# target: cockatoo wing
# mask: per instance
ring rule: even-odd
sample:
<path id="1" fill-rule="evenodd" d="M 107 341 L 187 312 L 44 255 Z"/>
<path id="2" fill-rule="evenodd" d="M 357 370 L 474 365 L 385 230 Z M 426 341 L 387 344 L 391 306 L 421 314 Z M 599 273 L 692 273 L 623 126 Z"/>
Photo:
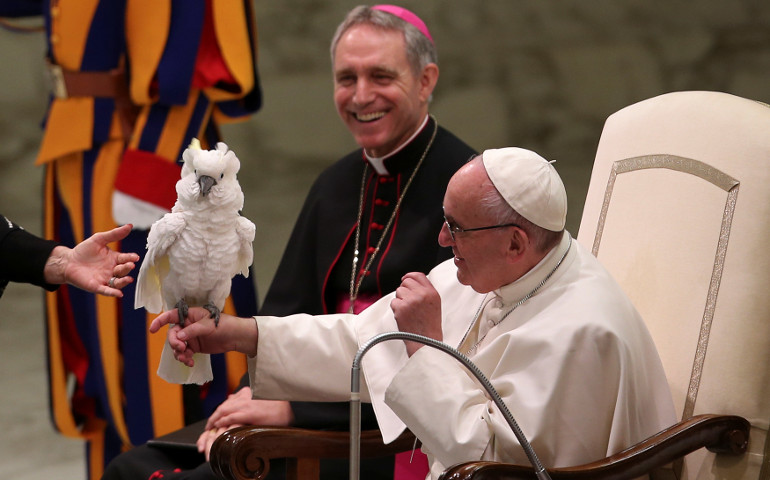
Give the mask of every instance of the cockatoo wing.
<path id="1" fill-rule="evenodd" d="M 237 267 L 240 273 L 247 277 L 249 274 L 249 267 L 253 261 L 253 251 L 252 244 L 255 237 L 255 230 L 256 228 L 253 222 L 244 217 L 240 216 L 238 219 L 236 226 L 236 231 L 239 241 L 239 249 L 237 263 Z"/>
<path id="2" fill-rule="evenodd" d="M 168 213 L 152 225 L 148 237 L 146 254 L 137 277 L 135 300 L 135 308 L 143 308 L 152 313 L 160 313 L 163 308 L 162 281 L 168 272 L 169 268 L 167 252 L 177 240 L 187 225 L 183 213 Z"/>

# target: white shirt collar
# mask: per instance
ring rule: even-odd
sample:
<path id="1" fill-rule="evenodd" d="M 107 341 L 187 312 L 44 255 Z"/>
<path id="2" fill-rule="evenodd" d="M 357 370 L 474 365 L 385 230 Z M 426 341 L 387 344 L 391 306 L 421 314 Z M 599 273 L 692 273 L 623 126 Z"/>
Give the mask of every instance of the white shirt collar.
<path id="1" fill-rule="evenodd" d="M 495 296 L 499 299 L 506 305 L 516 303 L 536 288 L 550 272 L 554 270 L 571 244 L 570 233 L 565 230 L 559 244 L 554 248 L 533 268 L 519 279 L 509 284 L 505 285 L 494 291 Z"/>
<path id="2" fill-rule="evenodd" d="M 378 175 L 390 175 L 384 164 L 384 161 L 401 151 L 404 147 L 413 141 L 415 137 L 419 134 L 428 122 L 429 115 L 426 115 L 422 123 L 408 139 L 391 152 L 381 157 L 372 157 L 364 151 L 364 155 L 367 160 L 374 169 Z"/>

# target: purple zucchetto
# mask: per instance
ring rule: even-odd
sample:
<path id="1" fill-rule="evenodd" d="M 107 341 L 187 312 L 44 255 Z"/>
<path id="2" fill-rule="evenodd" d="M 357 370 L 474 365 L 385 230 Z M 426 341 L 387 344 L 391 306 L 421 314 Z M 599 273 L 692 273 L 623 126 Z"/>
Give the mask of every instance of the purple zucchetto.
<path id="1" fill-rule="evenodd" d="M 405 8 L 393 5 L 385 4 L 377 5 L 371 7 L 372 10 L 377 10 L 389 13 L 400 18 L 415 27 L 433 43 L 434 42 L 430 33 L 426 25 L 416 14 Z"/>

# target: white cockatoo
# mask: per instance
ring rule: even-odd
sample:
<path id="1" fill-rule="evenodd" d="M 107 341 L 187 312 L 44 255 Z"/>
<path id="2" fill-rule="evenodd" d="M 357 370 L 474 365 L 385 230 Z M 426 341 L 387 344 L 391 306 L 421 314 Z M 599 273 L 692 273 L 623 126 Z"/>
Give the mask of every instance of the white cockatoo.
<path id="1" fill-rule="evenodd" d="M 219 142 L 214 150 L 202 150 L 197 139 L 193 140 L 182 156 L 184 162 L 180 179 L 176 184 L 177 200 L 171 211 L 152 224 L 148 235 L 147 252 L 140 269 L 136 285 L 135 308 L 143 307 L 151 313 L 159 313 L 177 307 L 179 311 L 179 323 L 183 325 L 189 307 L 198 306 L 208 309 L 217 324 L 231 287 L 232 277 L 240 272 L 247 277 L 253 260 L 252 244 L 255 236 L 255 225 L 238 212 L 243 208 L 244 197 L 236 176 L 241 164 L 234 152 L 229 150 L 226 144 Z M 157 374 L 168 381 L 176 383 L 205 383 L 213 378 L 209 355 L 198 354 L 194 368 L 189 368 L 174 360 L 170 346 L 166 342 Z"/>

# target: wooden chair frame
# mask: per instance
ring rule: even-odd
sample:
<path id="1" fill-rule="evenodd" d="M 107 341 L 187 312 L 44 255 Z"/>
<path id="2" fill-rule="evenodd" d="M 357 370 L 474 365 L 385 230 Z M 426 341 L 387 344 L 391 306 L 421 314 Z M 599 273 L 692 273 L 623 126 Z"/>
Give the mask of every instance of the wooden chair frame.
<path id="1" fill-rule="evenodd" d="M 350 453 L 350 433 L 346 431 L 324 431 L 289 427 L 245 426 L 232 429 L 219 437 L 211 447 L 210 464 L 215 473 L 225 480 L 260 480 L 266 477 L 270 468 L 270 460 L 276 458 L 287 458 L 287 480 L 310 480 L 319 478 L 321 458 L 347 458 Z M 390 444 L 384 444 L 379 430 L 368 430 L 361 433 L 361 457 L 366 458 L 393 455 L 400 452 L 411 450 L 415 444 L 415 436 L 408 430 Z"/>
<path id="2" fill-rule="evenodd" d="M 694 451 L 704 447 L 713 452 L 721 454 L 742 454 L 747 450 L 750 425 L 743 417 L 722 415 L 698 415 L 675 425 L 619 453 L 598 461 L 576 467 L 546 469 L 553 480 L 629 480 L 637 478 L 666 465 Z M 529 480 L 536 478 L 533 467 L 494 462 L 477 461 L 459 464 L 449 468 L 441 475 L 440 480 Z"/>

